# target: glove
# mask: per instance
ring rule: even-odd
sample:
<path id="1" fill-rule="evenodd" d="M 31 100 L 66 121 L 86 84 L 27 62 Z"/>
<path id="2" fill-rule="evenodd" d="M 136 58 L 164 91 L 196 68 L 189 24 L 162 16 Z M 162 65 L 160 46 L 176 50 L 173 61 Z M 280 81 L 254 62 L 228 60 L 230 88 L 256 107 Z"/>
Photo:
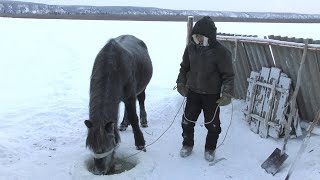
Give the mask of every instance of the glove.
<path id="1" fill-rule="evenodd" d="M 232 96 L 226 93 L 221 94 L 223 95 L 215 102 L 219 104 L 219 106 L 225 106 L 231 103 Z"/>
<path id="2" fill-rule="evenodd" d="M 177 89 L 180 94 L 185 97 L 187 96 L 188 89 L 187 88 L 184 83 L 177 83 Z"/>

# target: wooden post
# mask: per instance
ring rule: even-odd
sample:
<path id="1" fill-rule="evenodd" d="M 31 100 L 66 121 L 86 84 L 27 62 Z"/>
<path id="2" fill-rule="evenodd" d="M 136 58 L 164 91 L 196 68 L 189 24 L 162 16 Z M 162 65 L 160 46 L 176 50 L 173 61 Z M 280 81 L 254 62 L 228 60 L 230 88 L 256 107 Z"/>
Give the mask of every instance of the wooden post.
<path id="1" fill-rule="evenodd" d="M 311 136 L 311 134 L 313 130 L 320 118 L 320 110 L 318 110 L 317 114 L 313 121 L 313 122 L 309 128 L 306 135 L 303 140 L 300 148 L 291 166 L 285 179 L 285 180 L 289 180 L 290 177 L 293 172 L 294 169 L 297 161 L 299 160 L 302 154 L 306 148 L 307 146 L 307 144 Z"/>
<path id="2" fill-rule="evenodd" d="M 283 147 L 281 153 L 282 155 L 286 149 L 286 145 L 289 137 L 291 124 L 293 117 L 295 113 L 296 107 L 296 100 L 299 89 L 300 88 L 301 80 L 302 69 L 303 69 L 306 58 L 306 56 L 308 48 L 308 40 L 309 39 L 305 40 L 305 44 L 303 54 L 298 71 L 297 76 L 297 80 L 295 88 L 292 96 L 289 102 L 290 107 L 290 111 L 288 117 L 288 121 L 285 126 L 285 135 Z"/>
<path id="3" fill-rule="evenodd" d="M 188 45 L 191 41 L 191 37 L 192 39 L 191 34 L 191 33 L 193 26 L 194 17 L 192 16 L 188 16 L 187 30 L 187 34 L 186 45 Z"/>

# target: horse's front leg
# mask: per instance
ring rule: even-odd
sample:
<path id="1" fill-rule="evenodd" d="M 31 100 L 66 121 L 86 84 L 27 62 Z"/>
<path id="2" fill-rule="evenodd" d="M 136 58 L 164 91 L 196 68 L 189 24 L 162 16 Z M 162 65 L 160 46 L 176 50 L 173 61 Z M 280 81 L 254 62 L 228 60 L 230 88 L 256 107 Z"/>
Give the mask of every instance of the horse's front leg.
<path id="1" fill-rule="evenodd" d="M 128 118 L 128 114 L 126 109 L 125 107 L 123 119 L 120 125 L 119 131 L 120 130 L 121 131 L 125 131 L 130 124 Z"/>
<path id="2" fill-rule="evenodd" d="M 125 103 L 125 108 L 127 112 L 128 116 L 128 119 L 132 127 L 134 135 L 135 142 L 135 146 L 136 146 L 138 150 L 144 150 L 145 152 L 145 142 L 143 134 L 139 126 L 139 120 L 136 111 L 136 99 L 135 97 L 133 98 L 129 98 Z"/>

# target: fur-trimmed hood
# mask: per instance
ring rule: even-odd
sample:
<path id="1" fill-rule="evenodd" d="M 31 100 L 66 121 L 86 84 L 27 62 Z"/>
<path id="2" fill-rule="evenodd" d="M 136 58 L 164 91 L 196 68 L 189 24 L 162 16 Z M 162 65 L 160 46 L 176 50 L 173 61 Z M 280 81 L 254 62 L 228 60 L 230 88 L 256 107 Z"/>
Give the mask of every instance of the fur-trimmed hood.
<path id="1" fill-rule="evenodd" d="M 213 21 L 209 16 L 204 16 L 204 17 L 197 21 L 194 26 L 192 30 L 191 35 L 198 34 L 202 35 L 208 38 L 209 38 L 209 44 L 212 45 L 213 45 L 214 42 L 216 42 L 216 33 L 217 29 L 214 22 Z"/>

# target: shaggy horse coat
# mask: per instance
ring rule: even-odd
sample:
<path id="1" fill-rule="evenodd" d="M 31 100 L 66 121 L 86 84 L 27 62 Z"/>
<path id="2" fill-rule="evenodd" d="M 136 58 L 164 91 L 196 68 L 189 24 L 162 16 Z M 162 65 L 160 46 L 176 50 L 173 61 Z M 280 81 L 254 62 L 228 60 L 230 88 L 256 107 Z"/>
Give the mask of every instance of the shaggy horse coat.
<path id="1" fill-rule="evenodd" d="M 115 149 L 120 140 L 118 129 L 118 114 L 120 101 L 124 102 L 129 121 L 132 127 L 134 136 L 135 144 L 138 150 L 144 150 L 145 146 L 145 141 L 142 131 L 140 130 L 138 117 L 136 111 L 136 99 L 146 88 L 151 79 L 153 70 L 152 63 L 148 53 L 147 47 L 145 43 L 139 39 L 131 35 L 123 35 L 108 41 L 98 54 L 95 60 L 92 72 L 90 86 L 89 119 L 84 122 L 88 128 L 88 133 L 86 142 L 86 146 L 93 151 L 95 155 L 94 162 L 94 166 L 92 170 L 93 174 L 107 174 L 111 167 Z"/>

